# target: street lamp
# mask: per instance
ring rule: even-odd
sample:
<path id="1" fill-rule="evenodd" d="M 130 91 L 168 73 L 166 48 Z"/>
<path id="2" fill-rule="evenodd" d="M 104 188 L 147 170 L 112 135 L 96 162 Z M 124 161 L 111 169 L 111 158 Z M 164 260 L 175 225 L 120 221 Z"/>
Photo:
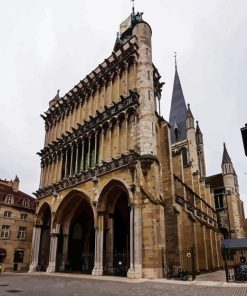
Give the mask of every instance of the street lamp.
<path id="1" fill-rule="evenodd" d="M 245 152 L 246 157 L 247 155 L 247 124 L 246 122 L 245 127 L 241 128 L 241 132 L 244 146 Z"/>

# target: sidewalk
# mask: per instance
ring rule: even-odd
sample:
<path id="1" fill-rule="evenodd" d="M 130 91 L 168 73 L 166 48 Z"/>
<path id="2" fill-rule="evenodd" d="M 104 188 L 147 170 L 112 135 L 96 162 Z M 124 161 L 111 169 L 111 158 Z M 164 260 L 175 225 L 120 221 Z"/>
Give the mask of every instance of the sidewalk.
<path id="1" fill-rule="evenodd" d="M 187 280 L 189 281 L 176 280 L 168 279 L 129 279 L 125 277 L 109 276 L 95 276 L 83 274 L 63 273 L 48 273 L 44 272 L 26 273 L 22 273 L 22 275 L 39 276 L 45 276 L 75 278 L 80 278 L 85 279 L 105 281 L 119 282 L 134 283 L 132 284 L 147 282 L 155 282 L 159 283 L 183 285 L 195 286 L 230 287 L 247 287 L 247 283 L 227 283 L 225 277 L 225 271 L 215 271 L 217 272 L 212 272 L 204 274 L 197 276 L 194 281 Z M 21 273 L 6 272 L 5 274 L 15 274 L 17 275 Z"/>

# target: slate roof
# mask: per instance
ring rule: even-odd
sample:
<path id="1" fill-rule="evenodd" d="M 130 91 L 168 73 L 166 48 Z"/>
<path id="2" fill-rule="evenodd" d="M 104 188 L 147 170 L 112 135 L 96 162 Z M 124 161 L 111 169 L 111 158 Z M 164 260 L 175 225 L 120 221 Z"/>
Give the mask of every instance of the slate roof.
<path id="1" fill-rule="evenodd" d="M 14 191 L 12 188 L 12 187 L 2 184 L 0 184 L 0 204 L 5 204 L 3 205 L 17 208 L 22 209 L 26 211 L 30 211 L 35 212 L 35 203 L 36 199 L 32 197 L 21 191 Z M 5 203 L 5 198 L 8 194 L 13 196 L 14 198 L 14 204 L 9 204 Z M 27 198 L 30 202 L 30 208 L 27 208 L 22 205 L 22 201 Z"/>
<path id="2" fill-rule="evenodd" d="M 224 145 L 223 155 L 222 162 L 222 166 L 223 164 L 232 163 L 231 159 L 228 153 L 226 148 L 226 144 L 224 142 L 223 146 Z"/>
<path id="3" fill-rule="evenodd" d="M 205 182 L 210 185 L 211 189 L 219 188 L 224 187 L 223 176 L 222 174 L 218 174 L 210 176 L 209 176 L 205 178 Z"/>
<path id="4" fill-rule="evenodd" d="M 186 128 L 186 124 L 187 110 L 185 100 L 182 89 L 177 69 L 177 66 L 175 69 L 175 74 L 174 81 L 172 98 L 170 112 L 169 123 L 171 126 L 171 142 L 172 144 L 176 142 L 175 140 L 174 131 L 175 124 L 176 122 L 178 127 L 179 133 L 179 141 L 185 140 L 187 137 Z"/>

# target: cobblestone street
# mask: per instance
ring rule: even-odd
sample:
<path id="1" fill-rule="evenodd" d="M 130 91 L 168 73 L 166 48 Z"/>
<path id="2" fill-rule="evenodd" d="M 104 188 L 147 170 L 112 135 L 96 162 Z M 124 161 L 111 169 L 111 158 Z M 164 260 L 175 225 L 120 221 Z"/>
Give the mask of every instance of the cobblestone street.
<path id="1" fill-rule="evenodd" d="M 89 278 L 91 276 L 71 275 L 66 276 L 23 274 L 0 274 L 0 295 L 2 296 L 16 294 L 16 295 L 35 296 L 64 296 L 62 295 L 71 296 L 69 295 L 77 296 L 85 295 L 89 296 L 94 295 L 107 296 L 114 295 L 129 296 L 134 295 L 147 296 L 173 296 L 177 295 L 190 296 L 206 296 L 210 295 L 229 296 L 243 296 L 247 295 L 247 285 L 244 287 L 239 286 L 235 287 L 228 287 L 210 286 L 210 281 L 208 286 L 201 286 L 199 282 L 187 282 L 178 284 L 173 281 L 162 280 L 158 281 L 144 280 L 139 280 L 131 281 L 124 278 L 117 278 L 113 279 L 106 277 L 102 280 Z"/>

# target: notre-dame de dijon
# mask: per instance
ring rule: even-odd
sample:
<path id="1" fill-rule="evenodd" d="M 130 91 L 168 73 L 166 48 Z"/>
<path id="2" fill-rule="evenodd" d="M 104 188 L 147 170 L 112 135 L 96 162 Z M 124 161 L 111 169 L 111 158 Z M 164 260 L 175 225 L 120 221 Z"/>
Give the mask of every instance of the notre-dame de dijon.
<path id="1" fill-rule="evenodd" d="M 38 267 L 47 272 L 63 271 L 68 267 L 71 272 L 75 271 L 97 275 L 122 275 L 131 278 L 160 278 L 164 276 L 168 266 L 172 265 L 184 269 L 192 268 L 190 262 L 193 256 L 196 272 L 215 270 L 222 266 L 220 243 L 222 236 L 218 222 L 213 192 L 206 181 L 203 138 L 199 125 L 195 126 L 194 119 L 190 107 L 186 106 L 176 66 L 172 101 L 169 124 L 160 114 L 160 104 L 162 84 L 159 73 L 152 61 L 151 26 L 142 19 L 142 14 L 133 12 L 120 26 L 120 33 L 117 37 L 112 54 L 62 97 L 58 92 L 54 99 L 50 101 L 48 111 L 43 115 L 46 131 L 44 148 L 39 152 L 41 159 L 41 171 L 40 186 L 36 193 L 37 199 L 36 219 L 33 234 L 30 271 L 36 271 Z M 236 237 L 241 237 L 241 216 L 236 219 L 238 230 L 235 231 Z M 234 219 L 231 226 L 234 233 Z"/>

